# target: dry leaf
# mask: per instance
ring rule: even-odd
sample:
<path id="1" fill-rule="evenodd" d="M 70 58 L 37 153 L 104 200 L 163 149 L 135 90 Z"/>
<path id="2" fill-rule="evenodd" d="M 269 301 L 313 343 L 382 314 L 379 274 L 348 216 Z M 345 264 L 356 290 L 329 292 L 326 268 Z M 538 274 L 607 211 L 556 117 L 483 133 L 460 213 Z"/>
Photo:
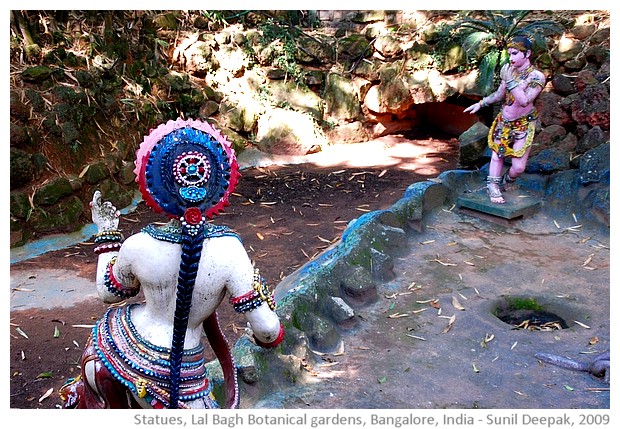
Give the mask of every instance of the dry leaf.
<path id="1" fill-rule="evenodd" d="M 492 334 L 485 334 L 485 335 L 484 339 L 480 342 L 481 347 L 485 348 L 487 344 L 488 343 L 494 339 L 494 335 Z"/>
<path id="2" fill-rule="evenodd" d="M 457 264 L 444 262 L 438 259 L 433 260 L 439 263 L 444 266 L 457 266 Z"/>
<path id="3" fill-rule="evenodd" d="M 438 299 L 433 299 L 435 300 L 430 301 L 430 306 L 436 309 L 440 309 L 441 308 L 441 304 L 440 304 Z"/>
<path id="4" fill-rule="evenodd" d="M 409 334 L 405 334 L 406 336 L 416 339 L 424 341 L 426 341 L 426 339 L 422 337 Z"/>
<path id="5" fill-rule="evenodd" d="M 598 343 L 599 342 L 599 338 L 596 336 L 591 339 L 590 339 L 589 343 L 590 345 L 594 345 Z"/>
<path id="6" fill-rule="evenodd" d="M 452 327 L 455 321 L 456 316 L 454 315 L 450 317 L 448 324 L 444 329 L 442 332 L 443 333 L 447 333 Z"/>
<path id="7" fill-rule="evenodd" d="M 408 317 L 409 315 L 405 313 L 406 314 L 402 314 L 398 312 L 388 316 L 390 318 L 395 318 Z"/>
<path id="8" fill-rule="evenodd" d="M 582 328 L 590 329 L 590 326 L 587 325 L 583 323 L 576 320 L 574 322 L 580 326 L 584 327 Z"/>
<path id="9" fill-rule="evenodd" d="M 48 398 L 53 393 L 54 389 L 55 388 L 50 388 L 44 395 L 40 397 L 38 401 L 39 403 Z"/>
<path id="10" fill-rule="evenodd" d="M 462 311 L 465 310 L 465 309 L 458 300 L 457 298 L 453 296 L 452 299 L 452 305 L 457 309 Z"/>

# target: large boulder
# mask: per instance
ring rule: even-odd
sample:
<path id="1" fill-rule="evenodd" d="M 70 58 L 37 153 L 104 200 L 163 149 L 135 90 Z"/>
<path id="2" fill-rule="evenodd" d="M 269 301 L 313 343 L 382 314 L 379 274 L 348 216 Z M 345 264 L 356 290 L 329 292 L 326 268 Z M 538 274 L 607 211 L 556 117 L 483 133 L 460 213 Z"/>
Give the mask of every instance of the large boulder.
<path id="1" fill-rule="evenodd" d="M 365 107 L 374 112 L 379 113 L 388 113 L 399 114 L 409 109 L 415 102 L 410 93 L 408 86 L 402 77 L 401 70 L 402 68 L 399 62 L 385 64 L 380 71 L 381 84 L 371 87 L 368 91 L 364 100 Z"/>
<path id="2" fill-rule="evenodd" d="M 483 155 L 488 145 L 487 141 L 489 130 L 489 128 L 481 122 L 477 122 L 459 136 L 459 158 L 458 162 L 460 167 L 475 165 Z"/>
<path id="3" fill-rule="evenodd" d="M 564 109 L 562 101 L 564 100 L 562 96 L 552 92 L 542 92 L 536 100 L 535 104 L 539 113 L 540 121 L 543 126 L 558 125 L 564 126 L 569 124 L 573 121 L 569 112 Z"/>
<path id="4" fill-rule="evenodd" d="M 555 149 L 544 149 L 530 159 L 526 168 L 526 172 L 540 174 L 550 174 L 558 171 L 567 170 L 570 168 L 570 154 L 566 152 Z"/>
<path id="5" fill-rule="evenodd" d="M 213 41 L 197 40 L 197 36 L 186 38 L 177 46 L 173 54 L 173 61 L 181 67 L 181 69 L 190 74 L 197 75 L 203 75 L 208 72 L 215 69 L 219 66 L 217 60 L 213 55 Z"/>
<path id="6" fill-rule="evenodd" d="M 15 189 L 28 183 L 34 178 L 34 166 L 32 160 L 32 156 L 23 150 L 11 147 L 10 150 L 10 188 Z"/>
<path id="7" fill-rule="evenodd" d="M 553 58 L 557 61 L 561 63 L 574 58 L 583 51 L 584 43 L 577 39 L 570 37 L 563 37 L 558 43 L 558 45 L 552 50 L 551 54 Z"/>
<path id="8" fill-rule="evenodd" d="M 601 83 L 596 83 L 585 87 L 581 93 L 581 97 L 574 98 L 571 106 L 572 118 L 579 124 L 586 124 L 592 127 L 599 125 L 602 130 L 610 130 L 610 101 L 609 92 L 606 86 Z"/>
<path id="9" fill-rule="evenodd" d="M 33 202 L 37 205 L 43 205 L 48 206 L 56 203 L 63 198 L 72 194 L 74 190 L 71 181 L 66 177 L 56 177 L 43 185 L 38 189 L 36 191 L 33 198 Z"/>
<path id="10" fill-rule="evenodd" d="M 610 143 L 599 145 L 599 146 L 587 152 L 581 157 L 579 167 L 580 176 L 582 184 L 586 185 L 599 182 L 610 176 Z"/>
<path id="11" fill-rule="evenodd" d="M 241 95 L 226 96 L 219 105 L 221 120 L 223 125 L 237 132 L 254 132 L 259 116 L 263 109 L 260 103 L 250 95 L 246 94 L 239 94 Z"/>
<path id="12" fill-rule="evenodd" d="M 266 87 L 274 104 L 279 106 L 286 105 L 295 110 L 312 115 L 315 119 L 319 121 L 323 119 L 323 100 L 314 92 L 305 87 L 300 86 L 290 79 L 288 80 L 273 80 L 268 82 Z"/>
<path id="13" fill-rule="evenodd" d="M 360 102 L 357 96 L 357 89 L 353 81 L 337 73 L 329 73 L 327 76 L 323 96 L 325 107 L 325 117 L 345 121 L 357 120 L 361 112 L 360 107 Z"/>
<path id="14" fill-rule="evenodd" d="M 310 115 L 295 111 L 278 108 L 274 108 L 268 110 L 260 116 L 257 126 L 256 141 L 259 149 L 267 153 L 283 155 L 304 155 L 321 150 L 321 148 L 327 145 L 327 141 L 318 128 L 317 129 L 316 123 Z"/>

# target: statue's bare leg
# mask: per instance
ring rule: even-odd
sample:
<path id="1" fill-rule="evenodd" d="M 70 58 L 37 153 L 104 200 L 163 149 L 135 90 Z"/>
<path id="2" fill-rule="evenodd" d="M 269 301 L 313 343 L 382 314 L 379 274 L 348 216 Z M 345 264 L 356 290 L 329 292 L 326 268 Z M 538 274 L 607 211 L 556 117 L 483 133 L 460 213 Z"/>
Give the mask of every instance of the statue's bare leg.
<path id="1" fill-rule="evenodd" d="M 504 159 L 498 156 L 497 153 L 493 152 L 489 168 L 489 174 L 487 178 L 487 189 L 491 203 L 502 204 L 506 202 L 502 195 L 500 188 L 501 180 L 502 180 L 501 176 L 502 168 L 503 170 Z"/>

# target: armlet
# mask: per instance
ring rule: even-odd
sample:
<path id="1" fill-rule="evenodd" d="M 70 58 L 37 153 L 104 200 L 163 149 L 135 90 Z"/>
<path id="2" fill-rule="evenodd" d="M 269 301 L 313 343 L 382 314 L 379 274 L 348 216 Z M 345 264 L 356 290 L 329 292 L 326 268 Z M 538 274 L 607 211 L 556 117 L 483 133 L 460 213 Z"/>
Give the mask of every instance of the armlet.
<path id="1" fill-rule="evenodd" d="M 233 306 L 236 312 L 240 313 L 244 313 L 248 311 L 251 311 L 260 306 L 266 301 L 271 310 L 275 310 L 276 306 L 273 296 L 266 282 L 260 274 L 258 269 L 255 269 L 252 287 L 252 290 L 244 294 L 237 297 L 230 298 L 230 302 Z"/>
<path id="2" fill-rule="evenodd" d="M 109 292 L 118 297 L 126 299 L 134 296 L 139 293 L 140 287 L 127 287 L 117 280 L 113 272 L 113 267 L 118 257 L 114 256 L 107 265 L 106 270 L 104 277 L 104 284 Z"/>

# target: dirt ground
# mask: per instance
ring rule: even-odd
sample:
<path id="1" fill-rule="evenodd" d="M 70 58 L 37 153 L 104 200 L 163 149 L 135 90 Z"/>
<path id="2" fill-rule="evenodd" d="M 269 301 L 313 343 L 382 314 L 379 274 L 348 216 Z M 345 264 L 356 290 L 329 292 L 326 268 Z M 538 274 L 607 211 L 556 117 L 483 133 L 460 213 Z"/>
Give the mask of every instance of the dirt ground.
<path id="1" fill-rule="evenodd" d="M 394 165 L 353 165 L 334 161 L 327 168 L 316 164 L 306 164 L 245 169 L 228 208 L 213 222 L 226 225 L 238 232 L 249 254 L 268 282 L 275 287 L 280 280 L 317 255 L 340 237 L 348 222 L 366 212 L 388 208 L 401 197 L 409 184 L 435 177 L 443 171 L 456 168 L 458 154 L 457 139 L 410 135 L 388 137 L 382 142 L 387 146 L 405 143 L 415 149 L 415 156 L 401 156 Z M 91 325 L 104 313 L 107 306 L 95 299 L 88 299 L 74 306 L 48 309 L 11 310 L 10 385 L 10 407 L 22 409 L 47 409 L 59 407 L 58 389 L 68 378 L 78 375 L 77 364 Z M 94 280 L 97 260 L 94 256 L 92 243 L 84 242 L 67 248 L 54 251 L 11 265 L 11 273 L 26 273 L 48 268 L 73 270 L 82 278 Z M 135 212 L 122 216 L 120 226 L 127 237 L 149 223 L 166 221 L 140 203 Z M 220 320 L 231 346 L 239 334 L 237 326 L 245 324 L 226 304 L 219 311 Z M 12 296 L 21 292 L 12 290 Z"/>
<path id="2" fill-rule="evenodd" d="M 587 363 L 610 347 L 610 250 L 609 235 L 575 220 L 571 213 L 552 213 L 542 210 L 507 227 L 462 213 L 456 208 L 442 207 L 426 216 L 423 232 L 409 234 L 407 251 L 395 258 L 393 279 L 379 285 L 377 301 L 368 307 L 356 308 L 356 325 L 344 336 L 344 345 L 338 353 L 318 355 L 312 365 L 314 382 L 301 383 L 267 398 L 241 398 L 256 408 L 416 409 L 511 410 L 610 409 L 610 386 L 599 377 L 542 363 L 534 356 L 541 351 Z M 544 312 L 532 313 L 525 309 L 507 310 L 511 299 L 528 299 L 544 308 Z"/>

